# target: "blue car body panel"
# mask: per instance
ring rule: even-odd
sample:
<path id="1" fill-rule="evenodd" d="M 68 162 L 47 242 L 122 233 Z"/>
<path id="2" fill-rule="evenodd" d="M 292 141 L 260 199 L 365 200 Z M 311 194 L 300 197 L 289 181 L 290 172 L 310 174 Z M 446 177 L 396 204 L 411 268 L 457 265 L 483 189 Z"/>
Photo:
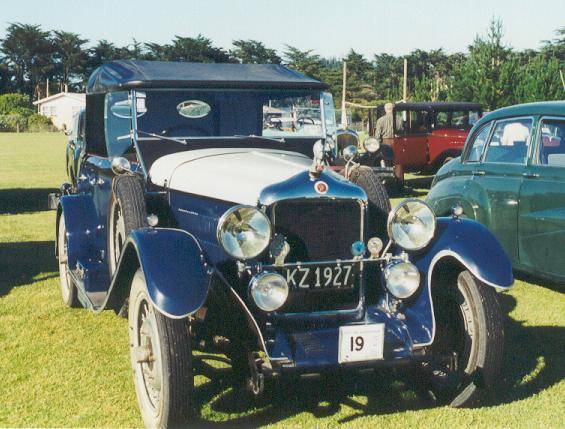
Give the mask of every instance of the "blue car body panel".
<path id="1" fill-rule="evenodd" d="M 156 308 L 162 313 L 172 318 L 183 318 L 197 311 L 205 302 L 210 286 L 213 271 L 207 264 L 201 247 L 193 236 L 182 230 L 163 228 L 144 228 L 133 231 L 130 235 L 124 249 L 124 255 L 132 248 L 136 251 L 140 266 L 144 274 L 149 297 Z"/>
<path id="2" fill-rule="evenodd" d="M 367 196 L 364 190 L 360 187 L 346 180 L 346 179 L 330 170 L 325 170 L 315 177 L 306 172 L 300 173 L 282 182 L 266 187 L 261 193 L 259 197 L 259 203 L 266 206 L 285 199 L 301 198 L 306 199 L 325 197 L 330 198 L 343 198 L 367 201 Z M 327 183 L 327 190 L 323 195 L 316 191 L 314 184 L 320 181 Z"/>
<path id="3" fill-rule="evenodd" d="M 468 219 L 437 218 L 436 238 L 424 253 L 416 253 L 410 257 L 422 272 L 431 275 L 430 270 L 440 258 L 450 256 L 457 259 L 478 278 L 486 284 L 500 288 L 508 288 L 514 283 L 511 262 L 500 244 L 489 230 L 479 223 Z"/>

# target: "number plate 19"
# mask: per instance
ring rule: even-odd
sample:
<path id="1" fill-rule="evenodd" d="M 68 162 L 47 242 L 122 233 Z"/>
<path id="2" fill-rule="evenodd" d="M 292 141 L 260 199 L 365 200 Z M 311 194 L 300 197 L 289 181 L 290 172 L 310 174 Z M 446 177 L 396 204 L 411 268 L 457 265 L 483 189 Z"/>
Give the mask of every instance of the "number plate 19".
<path id="1" fill-rule="evenodd" d="M 368 325 L 341 326 L 339 332 L 339 339 L 338 362 L 340 363 L 366 361 L 383 359 L 384 337 L 384 324 L 372 324 Z"/>

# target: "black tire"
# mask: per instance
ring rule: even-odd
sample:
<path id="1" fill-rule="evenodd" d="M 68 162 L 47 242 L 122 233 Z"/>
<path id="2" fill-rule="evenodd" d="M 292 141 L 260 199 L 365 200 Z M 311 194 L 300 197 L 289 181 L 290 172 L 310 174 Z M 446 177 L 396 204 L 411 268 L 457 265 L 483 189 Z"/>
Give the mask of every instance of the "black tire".
<path id="1" fill-rule="evenodd" d="M 388 215 L 391 210 L 390 200 L 385 187 L 378 175 L 369 167 L 365 166 L 359 166 L 350 172 L 349 180 L 364 189 L 368 197 L 369 207 L 369 213 L 368 226 L 371 236 L 376 235 L 385 241 L 386 237 L 386 228 Z"/>
<path id="2" fill-rule="evenodd" d="M 128 317 L 130 341 L 130 354 L 134 377 L 134 382 L 141 414 L 146 428 L 186 427 L 195 415 L 195 401 L 192 347 L 187 319 L 171 319 L 158 312 L 153 306 L 147 294 L 145 279 L 142 270 L 138 269 L 133 278 L 130 292 Z"/>
<path id="3" fill-rule="evenodd" d="M 58 226 L 57 248 L 58 266 L 59 264 L 60 283 L 61 295 L 63 303 L 67 306 L 73 308 L 79 307 L 81 306 L 78 299 L 78 291 L 68 271 L 68 263 L 67 240 L 66 229 L 64 219 L 64 213 L 61 213 Z"/>
<path id="4" fill-rule="evenodd" d="M 502 313 L 500 308 L 496 291 L 476 278 L 468 271 L 462 271 L 456 278 L 456 284 L 440 285 L 433 290 L 434 311 L 436 320 L 436 329 L 434 341 L 431 347 L 432 361 L 420 369 L 418 379 L 440 404 L 448 404 L 454 407 L 469 407 L 478 404 L 485 390 L 495 384 L 501 367 L 504 347 L 504 335 Z M 445 359 L 452 352 L 453 360 L 448 363 Z"/>
<path id="5" fill-rule="evenodd" d="M 124 244 L 131 231 L 147 226 L 147 217 L 145 199 L 141 181 L 138 177 L 126 175 L 115 177 L 113 183 L 113 194 L 109 205 L 110 209 L 108 219 L 108 255 L 110 276 L 114 274 Z"/>

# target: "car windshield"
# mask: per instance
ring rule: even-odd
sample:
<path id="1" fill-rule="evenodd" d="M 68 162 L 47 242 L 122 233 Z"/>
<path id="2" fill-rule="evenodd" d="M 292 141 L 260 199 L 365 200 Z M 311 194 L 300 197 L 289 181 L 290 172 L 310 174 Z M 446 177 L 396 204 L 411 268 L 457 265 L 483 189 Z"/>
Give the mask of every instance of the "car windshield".
<path id="1" fill-rule="evenodd" d="M 167 91 L 153 90 L 141 93 L 144 102 L 137 102 L 138 109 L 137 128 L 145 132 L 170 137 L 196 139 L 243 136 L 257 136 L 290 138 L 295 137 L 319 137 L 323 136 L 322 113 L 319 92 L 297 91 L 210 90 L 206 91 L 190 90 Z M 139 108 L 143 109 L 143 114 L 139 115 Z M 152 138 L 146 134 L 144 138 Z"/>

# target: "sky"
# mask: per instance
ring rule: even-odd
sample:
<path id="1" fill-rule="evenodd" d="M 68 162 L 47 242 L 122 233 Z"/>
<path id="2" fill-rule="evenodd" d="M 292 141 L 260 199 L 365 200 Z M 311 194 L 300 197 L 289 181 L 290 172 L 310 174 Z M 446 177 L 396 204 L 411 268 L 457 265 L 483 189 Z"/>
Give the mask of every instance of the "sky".
<path id="1" fill-rule="evenodd" d="M 46 30 L 57 29 L 78 33 L 93 42 L 104 38 L 118 45 L 130 44 L 134 37 L 137 41 L 166 43 L 176 35 L 192 37 L 201 34 L 213 40 L 215 45 L 229 49 L 234 39 L 256 39 L 282 53 L 286 44 L 303 49 L 311 49 L 325 57 L 342 57 L 352 48 L 370 58 L 376 53 L 405 54 L 415 49 L 427 50 L 441 48 L 450 53 L 465 51 L 477 34 L 484 34 L 492 16 L 502 19 L 505 29 L 505 43 L 519 50 L 539 47 L 542 40 L 553 39 L 555 29 L 565 26 L 565 0 L 430 0 L 422 1 L 394 0 L 301 0 L 132 0 L 1 0 L 0 5 L 0 39 L 4 36 L 8 23 L 17 22 L 39 24 Z"/>

